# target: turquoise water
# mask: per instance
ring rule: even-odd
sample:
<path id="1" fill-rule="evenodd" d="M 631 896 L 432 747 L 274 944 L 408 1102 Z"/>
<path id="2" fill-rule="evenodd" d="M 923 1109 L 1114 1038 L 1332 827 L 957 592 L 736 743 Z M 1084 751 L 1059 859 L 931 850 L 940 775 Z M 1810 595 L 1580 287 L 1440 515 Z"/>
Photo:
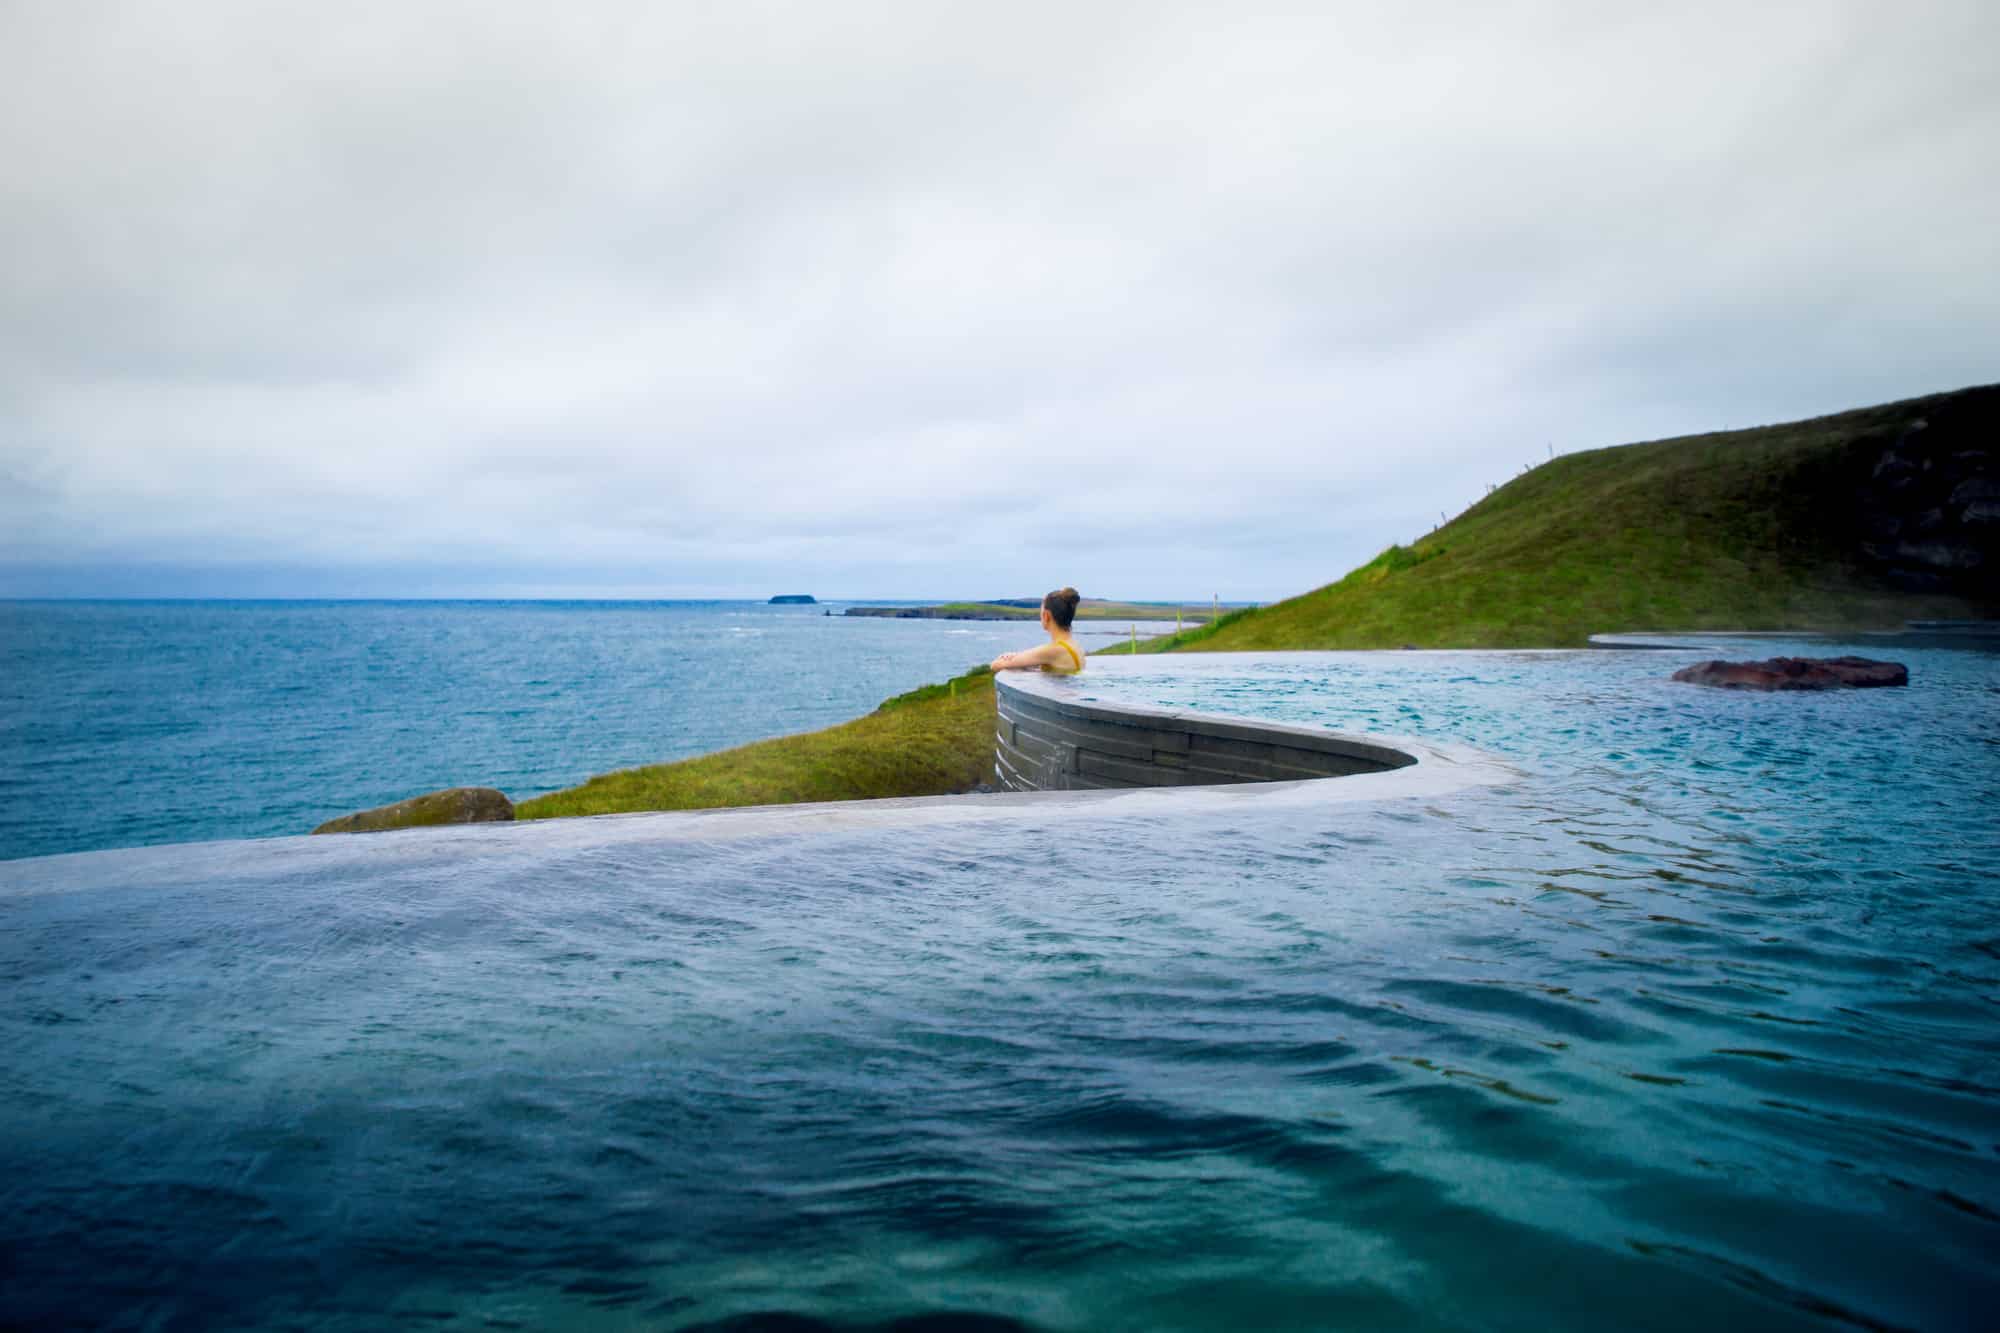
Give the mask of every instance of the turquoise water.
<path id="1" fill-rule="evenodd" d="M 1933 646 L 1874 646 L 1912 666 L 1909 690 L 1764 697 L 1668 685 L 1667 672 L 1706 653 L 1328 655 L 1311 663 L 1096 670 L 1074 689 L 1471 742 L 1520 770 L 1508 786 L 1371 804 L 1234 801 L 1139 818 L 1105 805 L 966 801 L 957 819 L 643 818 L 98 852 L 0 867 L 0 1263 L 11 1321 L 30 1328 L 971 1328 L 1972 1329 L 1992 1326 L 2000 1272 L 2000 657 Z"/>
<path id="2" fill-rule="evenodd" d="M 1038 634 L 1006 624 L 842 618 L 842 604 L 785 608 L 745 602 L 210 602 L 0 602 L 0 859 L 121 846 L 298 833 L 340 814 L 451 785 L 492 785 L 519 799 L 576 784 L 596 773 L 691 755 L 852 719 L 893 694 L 948 677 Z M 1126 633 L 1128 626 L 1084 626 L 1085 641 Z"/>

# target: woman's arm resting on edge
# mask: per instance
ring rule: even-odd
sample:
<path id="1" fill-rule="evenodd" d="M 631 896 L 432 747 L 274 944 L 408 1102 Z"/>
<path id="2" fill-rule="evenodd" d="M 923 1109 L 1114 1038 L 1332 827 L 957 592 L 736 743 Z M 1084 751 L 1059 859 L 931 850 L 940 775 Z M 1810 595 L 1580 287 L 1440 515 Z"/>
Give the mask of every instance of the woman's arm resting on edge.
<path id="1" fill-rule="evenodd" d="M 1002 654 L 994 659 L 990 665 L 991 670 L 1032 669 L 1068 661 L 1068 655 L 1058 644 L 1051 642 L 1026 650 Z"/>

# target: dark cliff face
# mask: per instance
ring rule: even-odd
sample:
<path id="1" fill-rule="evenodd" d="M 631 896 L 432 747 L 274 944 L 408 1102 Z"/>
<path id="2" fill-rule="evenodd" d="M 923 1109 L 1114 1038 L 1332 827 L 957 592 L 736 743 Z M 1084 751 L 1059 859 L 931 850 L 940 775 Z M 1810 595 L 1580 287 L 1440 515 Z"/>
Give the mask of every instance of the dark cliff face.
<path id="1" fill-rule="evenodd" d="M 1947 592 L 1990 600 L 2000 596 L 2000 473 L 1994 459 L 2000 452 L 2000 385 L 1945 395 L 1918 405 L 1916 414 L 1893 431 L 1858 440 L 1845 461 L 1853 499 L 1848 515 L 1861 560 L 1896 585 L 1915 591 Z"/>

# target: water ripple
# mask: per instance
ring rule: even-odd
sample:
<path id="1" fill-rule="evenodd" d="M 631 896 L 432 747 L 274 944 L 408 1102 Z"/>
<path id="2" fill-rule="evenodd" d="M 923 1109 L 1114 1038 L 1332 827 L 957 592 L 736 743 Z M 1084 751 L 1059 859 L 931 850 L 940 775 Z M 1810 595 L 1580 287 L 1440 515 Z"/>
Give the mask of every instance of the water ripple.
<path id="1" fill-rule="evenodd" d="M 1979 1327 L 2000 1296 L 2000 836 L 2000 763 L 1964 709 L 1988 706 L 1993 659 L 1937 653 L 1912 663 L 1930 697 L 1791 701 L 1657 690 L 1650 655 L 1329 658 L 1323 688 L 1288 694 L 1259 666 L 1227 678 L 1233 703 L 1361 727 L 1394 716 L 1506 754 L 1525 781 L 1418 807 L 1235 808 L 1171 823 L 1123 817 L 701 838 L 646 821 L 117 853 L 12 864 L 0 904 L 0 1190 L 10 1318 L 29 1326 L 702 1328 Z"/>

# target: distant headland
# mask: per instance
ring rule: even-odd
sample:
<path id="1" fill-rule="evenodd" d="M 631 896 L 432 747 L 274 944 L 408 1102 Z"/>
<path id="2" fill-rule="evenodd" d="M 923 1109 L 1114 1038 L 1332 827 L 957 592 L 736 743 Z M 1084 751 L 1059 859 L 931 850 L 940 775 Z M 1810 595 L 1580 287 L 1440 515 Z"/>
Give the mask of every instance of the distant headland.
<path id="1" fill-rule="evenodd" d="M 1003 598 L 984 601 L 966 601 L 927 606 L 856 606 L 845 609 L 846 616 L 888 618 L 1011 621 L 1035 621 L 1039 616 L 1041 598 Z M 1180 620 L 1192 624 L 1203 624 L 1215 615 L 1218 604 L 1125 602 L 1085 598 L 1077 605 L 1077 619 L 1148 621 Z"/>
<path id="2" fill-rule="evenodd" d="M 772 596 L 767 603 L 773 605 L 817 605 L 815 596 L 807 594 L 789 594 Z"/>

